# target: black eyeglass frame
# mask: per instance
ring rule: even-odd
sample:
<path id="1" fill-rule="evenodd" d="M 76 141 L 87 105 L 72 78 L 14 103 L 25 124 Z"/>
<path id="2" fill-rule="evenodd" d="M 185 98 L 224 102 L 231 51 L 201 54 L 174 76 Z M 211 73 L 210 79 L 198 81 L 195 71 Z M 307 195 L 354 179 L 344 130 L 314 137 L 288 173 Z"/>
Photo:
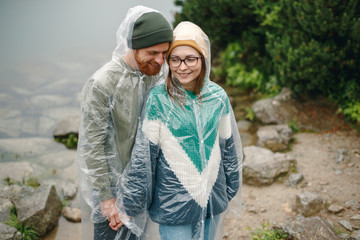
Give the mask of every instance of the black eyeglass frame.
<path id="1" fill-rule="evenodd" d="M 169 65 L 172 65 L 174 67 L 180 67 L 183 61 L 184 63 L 187 67 L 195 67 L 197 65 L 198 61 L 198 59 L 201 59 L 201 57 L 190 56 L 192 57 L 187 57 L 183 59 L 176 57 L 168 57 L 168 61 Z M 194 65 L 190 66 L 186 63 L 187 58 L 188 59 L 196 59 L 196 63 Z M 180 60 L 180 63 L 179 64 L 174 66 L 175 65 L 171 64 L 171 61 L 169 60 L 174 59 Z"/>

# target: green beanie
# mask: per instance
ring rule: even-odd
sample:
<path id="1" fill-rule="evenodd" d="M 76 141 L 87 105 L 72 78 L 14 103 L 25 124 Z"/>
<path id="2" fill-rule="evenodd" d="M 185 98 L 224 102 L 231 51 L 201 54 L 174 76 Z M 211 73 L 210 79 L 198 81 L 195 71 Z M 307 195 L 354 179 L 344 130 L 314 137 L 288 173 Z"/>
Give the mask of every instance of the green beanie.
<path id="1" fill-rule="evenodd" d="M 162 14 L 157 12 L 149 12 L 142 15 L 135 23 L 133 31 L 131 49 L 138 49 L 145 48 L 159 44 L 167 42 L 172 42 L 173 38 L 173 32 L 171 26 Z"/>

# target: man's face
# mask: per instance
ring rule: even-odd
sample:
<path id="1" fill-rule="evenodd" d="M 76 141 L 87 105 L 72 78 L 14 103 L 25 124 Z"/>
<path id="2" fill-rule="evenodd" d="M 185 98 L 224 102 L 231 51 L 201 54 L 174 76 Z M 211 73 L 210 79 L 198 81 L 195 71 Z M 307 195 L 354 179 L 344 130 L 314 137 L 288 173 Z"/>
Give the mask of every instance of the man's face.
<path id="1" fill-rule="evenodd" d="M 135 50 L 134 49 L 134 53 L 135 59 L 138 65 L 141 72 L 146 75 L 149 76 L 157 75 L 160 71 L 161 70 L 161 66 L 164 62 L 164 58 L 169 47 L 169 43 L 167 42 L 168 43 L 163 43 L 146 48 Z"/>

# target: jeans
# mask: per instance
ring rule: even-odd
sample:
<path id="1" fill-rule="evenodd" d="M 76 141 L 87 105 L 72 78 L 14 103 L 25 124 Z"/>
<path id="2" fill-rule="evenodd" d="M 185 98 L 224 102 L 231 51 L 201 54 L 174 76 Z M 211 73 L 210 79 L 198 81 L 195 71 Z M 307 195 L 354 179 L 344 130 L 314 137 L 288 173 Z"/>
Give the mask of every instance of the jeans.
<path id="1" fill-rule="evenodd" d="M 119 231 L 120 237 L 119 236 L 115 239 L 124 240 L 135 240 L 139 239 L 135 234 L 131 233 L 131 232 L 125 225 L 121 226 L 119 230 L 117 231 L 113 230 L 109 225 L 109 221 L 104 221 L 106 222 L 98 223 L 94 223 L 94 240 L 114 240 L 116 236 L 116 235 Z"/>
<path id="2" fill-rule="evenodd" d="M 220 216 L 220 214 L 215 216 L 214 216 L 205 220 L 204 229 L 204 236 L 205 237 L 201 238 L 200 233 L 200 229 L 196 229 L 196 225 L 198 225 L 198 224 L 176 225 L 164 225 L 160 224 L 159 226 L 159 230 L 161 238 L 161 240 L 173 240 L 175 235 L 176 236 L 176 240 L 190 240 L 194 239 L 209 240 L 213 240 L 215 237 L 218 224 Z"/>

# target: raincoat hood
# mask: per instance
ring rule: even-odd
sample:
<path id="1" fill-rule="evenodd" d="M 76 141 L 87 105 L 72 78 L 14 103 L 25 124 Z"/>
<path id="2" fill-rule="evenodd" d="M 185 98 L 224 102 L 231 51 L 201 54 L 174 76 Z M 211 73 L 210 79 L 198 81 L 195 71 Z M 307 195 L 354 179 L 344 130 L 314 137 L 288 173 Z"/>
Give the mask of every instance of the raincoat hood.
<path id="1" fill-rule="evenodd" d="M 112 60 L 118 64 L 125 56 L 130 55 L 130 60 L 129 65 L 138 67 L 133 54 L 133 49 L 145 48 L 159 44 L 172 41 L 172 30 L 171 26 L 164 16 L 159 12 L 153 9 L 143 6 L 137 6 L 129 10 L 124 20 L 119 27 L 116 34 L 117 45 L 112 55 Z"/>
<path id="2" fill-rule="evenodd" d="M 206 69 L 207 69 L 206 73 L 205 82 L 209 81 L 210 72 L 211 68 L 211 57 L 210 42 L 208 36 L 204 33 L 200 27 L 193 23 L 187 21 L 183 21 L 177 25 L 173 32 L 174 33 L 173 40 L 169 48 L 166 59 L 168 58 L 174 48 L 178 46 L 188 46 L 192 47 L 197 50 L 200 54 L 204 56 L 206 63 Z"/>

